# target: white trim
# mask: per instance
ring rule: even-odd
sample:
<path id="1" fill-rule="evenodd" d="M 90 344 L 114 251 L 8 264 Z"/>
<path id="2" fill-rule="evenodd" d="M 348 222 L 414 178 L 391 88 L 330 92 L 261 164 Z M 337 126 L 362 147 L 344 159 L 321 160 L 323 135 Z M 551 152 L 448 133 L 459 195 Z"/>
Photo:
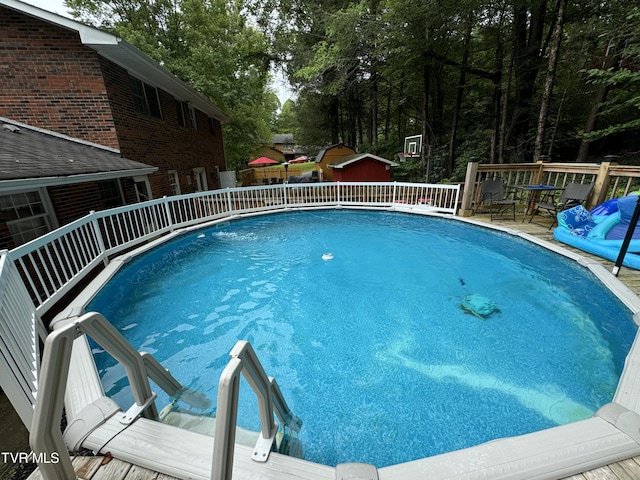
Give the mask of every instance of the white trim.
<path id="1" fill-rule="evenodd" d="M 159 167 L 149 167 L 141 169 L 123 170 L 108 172 L 103 172 L 65 176 L 33 178 L 9 180 L 0 180 L 0 190 L 4 193 L 11 193 L 22 190 L 31 190 L 61 185 L 66 185 L 105 180 L 125 178 L 153 174 Z"/>
<path id="2" fill-rule="evenodd" d="M 133 177 L 134 184 L 143 183 L 147 191 L 148 198 L 141 198 L 140 195 L 141 192 L 138 189 L 136 184 L 135 190 L 138 203 L 148 201 L 153 199 L 153 195 L 148 176 L 144 175 L 143 177 L 142 175 Z"/>
<path id="3" fill-rule="evenodd" d="M 177 170 L 169 170 L 168 169 L 167 174 L 169 178 L 170 187 L 173 189 L 174 186 L 175 188 L 175 192 L 171 192 L 175 195 L 180 195 L 181 193 L 179 174 Z"/>
<path id="4" fill-rule="evenodd" d="M 344 162 L 340 163 L 341 162 L 329 164 L 327 166 L 332 169 L 342 169 L 350 164 L 358 162 L 366 158 L 369 158 L 374 160 L 385 164 L 391 167 L 398 166 L 398 164 L 389 160 L 370 153 L 361 154 Z"/>

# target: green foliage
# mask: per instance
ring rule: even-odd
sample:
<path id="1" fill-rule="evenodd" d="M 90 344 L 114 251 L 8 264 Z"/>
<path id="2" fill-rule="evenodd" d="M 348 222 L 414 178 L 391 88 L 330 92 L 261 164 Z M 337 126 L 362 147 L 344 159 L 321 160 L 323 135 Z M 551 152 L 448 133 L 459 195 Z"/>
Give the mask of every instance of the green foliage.
<path id="1" fill-rule="evenodd" d="M 272 130 L 274 132 L 286 134 L 293 134 L 295 139 L 297 137 L 298 123 L 296 118 L 295 103 L 289 99 L 282 106 L 280 112 L 273 123 Z"/>
<path id="2" fill-rule="evenodd" d="M 407 182 L 424 183 L 426 172 L 421 160 L 418 158 L 411 158 L 413 159 L 408 159 L 397 166 L 392 168 L 391 171 L 392 181 Z"/>
<path id="3" fill-rule="evenodd" d="M 628 131 L 640 131 L 640 71 L 638 67 L 638 60 L 640 53 L 640 7 L 632 6 L 623 17 L 616 22 L 612 36 L 609 40 L 611 45 L 617 43 L 622 46 L 617 58 L 617 66 L 605 69 L 587 69 L 587 82 L 594 85 L 607 87 L 609 94 L 607 101 L 602 104 L 600 116 L 607 121 L 607 125 L 585 135 L 590 140 L 595 140 Z"/>

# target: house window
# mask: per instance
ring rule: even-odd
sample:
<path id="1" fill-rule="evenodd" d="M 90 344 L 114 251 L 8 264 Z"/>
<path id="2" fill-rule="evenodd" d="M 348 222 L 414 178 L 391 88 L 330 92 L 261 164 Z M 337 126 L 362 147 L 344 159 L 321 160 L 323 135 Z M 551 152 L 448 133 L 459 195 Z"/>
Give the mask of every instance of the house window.
<path id="1" fill-rule="evenodd" d="M 180 189 L 179 178 L 178 172 L 175 170 L 168 171 L 169 182 L 172 196 L 173 195 L 180 195 L 181 191 Z"/>
<path id="2" fill-rule="evenodd" d="M 158 118 L 162 118 L 162 114 L 160 106 L 158 91 L 156 88 L 136 78 L 131 77 L 131 82 L 134 102 L 136 110 L 146 115 L 150 115 Z"/>
<path id="3" fill-rule="evenodd" d="M 7 226 L 11 234 L 16 245 L 21 245 L 42 235 L 50 231 L 54 228 L 53 222 L 39 191 L 25 192 L 0 196 L 0 209 L 4 214 Z"/>
<path id="4" fill-rule="evenodd" d="M 197 130 L 196 111 L 195 107 L 189 106 L 189 111 L 190 115 L 191 125 L 194 130 Z"/>
<path id="5" fill-rule="evenodd" d="M 213 118 L 209 117 L 209 129 L 211 134 L 214 135 L 216 134 L 216 128 L 215 121 Z"/>
<path id="6" fill-rule="evenodd" d="M 136 194 L 136 198 L 137 202 L 142 202 L 147 201 L 153 199 L 150 184 L 147 176 L 141 176 L 139 177 L 134 177 L 134 186 Z"/>
<path id="7" fill-rule="evenodd" d="M 109 181 L 99 182 L 98 185 L 102 202 L 104 208 L 111 208 L 118 207 L 124 205 L 123 199 L 118 180 L 111 180 Z"/>
<path id="8" fill-rule="evenodd" d="M 176 107 L 178 124 L 182 127 L 186 127 L 186 119 L 184 111 L 184 107 L 182 102 L 178 100 L 176 100 Z"/>

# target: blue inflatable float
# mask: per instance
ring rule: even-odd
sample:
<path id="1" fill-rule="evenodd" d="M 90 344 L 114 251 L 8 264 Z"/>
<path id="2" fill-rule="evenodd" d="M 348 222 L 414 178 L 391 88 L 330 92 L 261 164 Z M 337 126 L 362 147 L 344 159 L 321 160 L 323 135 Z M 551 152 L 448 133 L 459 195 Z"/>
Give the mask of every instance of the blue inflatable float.
<path id="1" fill-rule="evenodd" d="M 616 261 L 619 253 L 638 199 L 638 195 L 631 195 L 626 197 L 610 200 L 597 207 L 590 212 L 580 206 L 558 213 L 558 226 L 554 231 L 554 238 L 563 243 L 612 261 Z M 640 225 L 635 230 L 623 262 L 625 266 L 640 270 Z"/>

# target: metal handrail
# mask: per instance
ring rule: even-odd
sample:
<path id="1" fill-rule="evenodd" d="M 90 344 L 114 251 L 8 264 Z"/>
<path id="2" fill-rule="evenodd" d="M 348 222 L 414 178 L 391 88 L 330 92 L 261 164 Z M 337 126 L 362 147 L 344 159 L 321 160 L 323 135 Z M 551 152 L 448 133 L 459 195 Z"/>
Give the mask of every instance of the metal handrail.
<path id="1" fill-rule="evenodd" d="M 258 398 L 261 428 L 260 436 L 254 449 L 252 459 L 258 462 L 266 462 L 273 447 L 278 427 L 274 420 L 274 413 L 289 428 L 296 432 L 300 430 L 302 421 L 292 413 L 274 379 L 267 376 L 251 344 L 246 341 L 238 341 L 230 353 L 231 360 L 222 372 L 219 382 L 211 477 L 212 480 L 231 480 L 232 474 L 239 391 L 239 377 L 242 373 Z"/>
<path id="2" fill-rule="evenodd" d="M 54 462 L 44 462 L 39 464 L 40 472 L 45 480 L 70 480 L 76 478 L 69 456 L 59 454 L 68 451 L 60 428 L 64 399 L 74 340 L 83 334 L 87 334 L 103 349 L 124 366 L 133 395 L 135 403 L 127 412 L 121 412 L 121 424 L 130 424 L 140 416 L 153 419 L 158 419 L 155 396 L 151 389 L 149 379 L 151 379 L 170 396 L 180 395 L 185 390 L 168 371 L 162 368 L 159 363 L 148 354 L 138 352 L 100 313 L 90 312 L 49 334 L 45 341 L 41 371 L 30 434 L 30 446 L 37 458 L 51 458 L 55 454 L 60 461 Z"/>

